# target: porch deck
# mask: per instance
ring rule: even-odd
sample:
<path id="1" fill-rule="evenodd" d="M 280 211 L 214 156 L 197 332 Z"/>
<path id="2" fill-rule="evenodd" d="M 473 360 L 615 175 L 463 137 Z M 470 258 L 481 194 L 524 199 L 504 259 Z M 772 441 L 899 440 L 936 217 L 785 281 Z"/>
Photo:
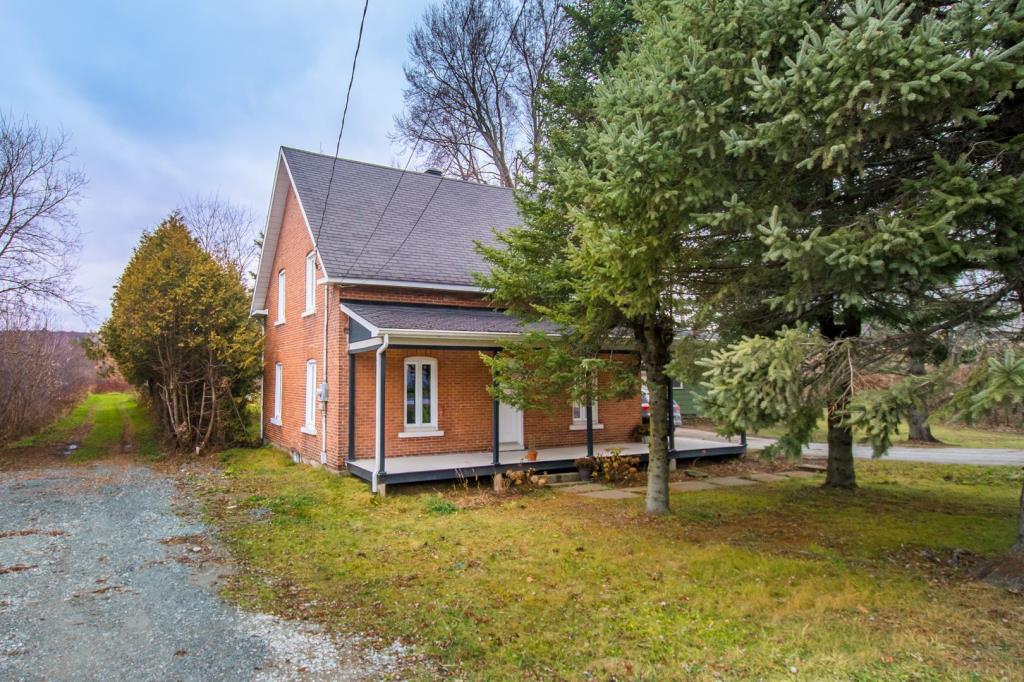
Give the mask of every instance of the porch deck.
<path id="1" fill-rule="evenodd" d="M 385 472 L 378 481 L 385 484 L 423 482 L 490 476 L 510 470 L 531 468 L 547 472 L 574 469 L 574 459 L 586 456 L 586 445 L 539 448 L 537 460 L 529 463 L 525 458 L 526 450 L 501 450 L 498 465 L 493 463 L 493 454 L 489 451 L 432 455 L 415 455 L 387 458 L 385 462 Z M 726 457 L 740 455 L 746 450 L 745 445 L 677 437 L 670 458 L 677 460 L 689 460 Z M 639 456 L 645 464 L 648 457 L 648 445 L 640 443 L 595 443 L 595 455 L 607 454 L 612 448 L 620 448 L 622 455 Z M 375 463 L 373 458 L 352 460 L 348 462 L 349 471 L 361 480 L 372 481 Z"/>

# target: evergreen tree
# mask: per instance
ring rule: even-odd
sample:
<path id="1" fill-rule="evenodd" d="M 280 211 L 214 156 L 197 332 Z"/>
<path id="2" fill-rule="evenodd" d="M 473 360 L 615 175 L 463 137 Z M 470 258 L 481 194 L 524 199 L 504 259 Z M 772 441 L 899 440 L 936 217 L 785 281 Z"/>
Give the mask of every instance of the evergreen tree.
<path id="1" fill-rule="evenodd" d="M 776 0 L 643 2 L 637 44 L 595 91 L 596 120 L 584 133 L 585 165 L 556 160 L 557 182 L 565 185 L 577 245 L 569 258 L 584 301 L 596 306 L 609 304 L 629 317 L 655 315 L 664 310 L 709 327 L 726 340 L 760 332 L 709 359 L 708 413 L 736 432 L 783 420 L 791 429 L 780 445 L 794 452 L 806 441 L 822 406 L 828 410 L 829 486 L 853 488 L 852 424 L 867 424 L 881 450 L 895 425 L 892 420 L 920 399 L 921 380 L 903 381 L 882 399 L 854 401 L 859 375 L 905 357 L 911 342 L 962 322 L 964 305 L 975 315 L 1024 291 L 1020 226 L 1024 217 L 1022 177 L 1022 7 L 1007 1 L 957 2 L 937 6 L 881 0 L 846 4 Z M 918 296 L 940 297 L 954 291 L 959 299 L 926 328 L 862 339 L 864 327 L 910 318 Z M 981 273 L 982 284 L 967 292 L 956 286 L 964 272 Z"/>
<path id="2" fill-rule="evenodd" d="M 152 398 L 168 438 L 181 450 L 190 451 L 247 439 L 245 409 L 261 371 L 262 335 L 258 324 L 249 316 L 248 295 L 235 268 L 218 264 L 193 238 L 177 212 L 161 223 L 153 233 L 145 233 L 118 281 L 113 298 L 111 315 L 101 328 L 100 337 L 126 380 Z"/>

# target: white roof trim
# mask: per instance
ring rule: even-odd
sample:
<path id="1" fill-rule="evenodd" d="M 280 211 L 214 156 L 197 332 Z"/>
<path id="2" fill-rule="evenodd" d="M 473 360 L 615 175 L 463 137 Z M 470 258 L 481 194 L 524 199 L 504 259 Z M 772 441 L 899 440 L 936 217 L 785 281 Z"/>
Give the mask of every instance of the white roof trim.
<path id="1" fill-rule="evenodd" d="M 324 282 L 338 284 L 379 286 L 401 288 L 409 288 L 430 290 L 464 292 L 482 293 L 488 290 L 474 285 L 465 285 L 397 280 L 338 277 L 326 277 L 320 279 L 318 283 Z"/>
<path id="2" fill-rule="evenodd" d="M 279 149 L 278 161 L 264 233 L 256 281 L 253 292 L 250 314 L 255 315 L 266 306 L 266 297 L 273 272 L 272 268 L 284 216 L 284 209 L 290 188 L 297 202 L 314 251 L 317 252 L 321 271 L 326 275 L 328 274 L 319 253 L 306 211 L 298 192 L 294 189 L 295 184 L 282 149 Z M 287 182 L 282 181 L 283 176 L 287 176 Z"/>
<path id="3" fill-rule="evenodd" d="M 343 303 L 341 303 L 340 306 L 342 311 L 348 316 L 369 331 L 372 337 L 381 336 L 381 330 L 364 318 L 360 316 Z"/>

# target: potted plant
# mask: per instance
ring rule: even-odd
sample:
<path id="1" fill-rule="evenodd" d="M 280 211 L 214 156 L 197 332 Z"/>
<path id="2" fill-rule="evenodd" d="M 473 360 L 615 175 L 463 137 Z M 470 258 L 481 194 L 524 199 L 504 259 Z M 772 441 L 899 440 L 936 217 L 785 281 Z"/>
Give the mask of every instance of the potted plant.
<path id="1" fill-rule="evenodd" d="M 579 473 L 580 480 L 585 482 L 590 480 L 595 467 L 595 462 L 594 458 L 588 457 L 581 457 L 573 461 Z"/>
<path id="2" fill-rule="evenodd" d="M 532 462 L 537 461 L 538 453 L 535 447 L 528 443 L 527 446 L 527 451 L 525 457 L 526 461 Z"/>

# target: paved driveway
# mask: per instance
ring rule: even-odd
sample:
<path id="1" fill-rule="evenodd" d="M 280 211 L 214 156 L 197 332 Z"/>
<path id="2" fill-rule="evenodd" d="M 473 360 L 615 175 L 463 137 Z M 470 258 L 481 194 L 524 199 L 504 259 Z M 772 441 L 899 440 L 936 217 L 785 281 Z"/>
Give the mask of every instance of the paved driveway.
<path id="1" fill-rule="evenodd" d="M 312 626 L 245 611 L 219 599 L 213 586 L 231 568 L 204 539 L 205 527 L 173 513 L 174 479 L 137 465 L 103 464 L 87 466 L 64 466 L 0 472 L 0 680 L 151 680 L 380 679 L 398 668 L 398 651 L 379 651 L 359 639 L 335 639 Z"/>
<path id="2" fill-rule="evenodd" d="M 885 458 L 895 460 L 949 464 L 1004 465 L 1024 466 L 1024 450 L 945 447 L 914 447 L 898 446 L 890 449 Z M 680 428 L 676 430 L 677 436 L 710 440 L 729 441 L 712 432 L 695 429 Z M 827 453 L 827 443 L 811 443 L 804 450 L 805 455 L 825 457 Z M 869 459 L 873 457 L 871 446 L 854 445 L 854 456 L 863 459 Z M 748 442 L 749 446 L 755 448 L 763 447 L 776 441 L 772 438 L 749 437 Z M 738 442 L 737 438 L 728 442 Z"/>

